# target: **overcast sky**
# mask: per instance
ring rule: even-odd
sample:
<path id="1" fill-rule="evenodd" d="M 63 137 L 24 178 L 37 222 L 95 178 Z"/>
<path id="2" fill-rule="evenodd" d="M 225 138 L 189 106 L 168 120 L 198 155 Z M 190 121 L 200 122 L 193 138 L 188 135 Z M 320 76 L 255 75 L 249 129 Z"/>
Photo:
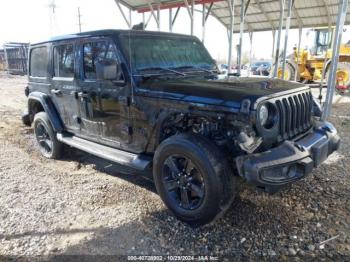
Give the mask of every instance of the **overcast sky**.
<path id="1" fill-rule="evenodd" d="M 1 5 L 0 26 L 0 45 L 7 41 L 34 42 L 47 39 L 52 35 L 58 35 L 79 32 L 78 21 L 77 8 L 80 7 L 82 27 L 82 31 L 87 31 L 101 29 L 127 29 L 127 26 L 114 0 L 55 0 L 55 9 L 54 22 L 50 21 L 49 0 L 2 0 Z M 228 40 L 227 39 L 227 31 L 222 24 L 217 21 L 214 17 L 209 17 L 207 25 L 205 44 L 214 59 L 221 61 L 227 59 Z M 271 57 L 272 47 L 272 32 L 259 32 L 254 34 L 253 47 L 253 54 L 258 59 L 263 58 L 267 59 Z M 174 32 L 190 34 L 190 20 L 186 9 L 182 8 L 174 27 Z M 201 20 L 201 14 L 196 11 L 195 18 L 195 35 L 201 38 L 202 33 Z M 161 12 L 161 31 L 168 31 L 168 11 L 165 10 Z M 297 30 L 291 30 L 288 50 L 291 51 L 292 47 L 297 44 L 298 34 Z M 248 52 L 250 48 L 248 34 L 245 34 L 243 45 L 243 51 Z M 142 22 L 142 16 L 134 11 L 132 15 L 134 25 Z M 155 22 L 152 18 L 147 30 L 158 30 Z M 343 34 L 343 41 L 350 41 L 350 34 Z M 238 35 L 234 35 L 235 46 L 238 41 Z M 306 39 L 306 28 L 303 34 L 304 43 Z"/>

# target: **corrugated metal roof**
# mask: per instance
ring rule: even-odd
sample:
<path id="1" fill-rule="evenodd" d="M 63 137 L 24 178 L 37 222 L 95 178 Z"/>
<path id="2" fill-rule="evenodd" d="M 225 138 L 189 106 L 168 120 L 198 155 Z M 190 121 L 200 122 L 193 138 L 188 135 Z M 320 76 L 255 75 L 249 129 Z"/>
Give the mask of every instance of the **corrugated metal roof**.
<path id="1" fill-rule="evenodd" d="M 339 0 L 295 0 L 291 22 L 291 28 L 297 28 L 300 26 L 304 28 L 308 28 L 328 26 L 329 19 L 331 20 L 331 24 L 335 26 L 338 9 Z M 279 23 L 280 5 L 279 0 L 251 0 L 245 18 L 245 31 L 267 31 L 277 29 Z M 120 2 L 133 10 L 144 12 L 149 10 L 149 4 L 151 4 L 154 9 L 160 8 L 165 9 L 178 6 L 185 6 L 184 1 L 182 0 L 120 0 Z M 213 3 L 211 14 L 228 27 L 230 20 L 230 14 L 228 4 L 226 0 L 195 0 L 195 4 L 206 4 L 207 7 L 212 1 Z M 241 1 L 239 0 L 235 0 L 235 22 L 234 31 L 239 33 L 239 24 L 240 20 L 239 16 L 241 7 L 240 5 Z M 348 10 L 345 24 L 350 24 L 350 10 Z M 187 1 L 191 4 L 191 0 Z M 286 4 L 285 11 L 287 8 Z"/>

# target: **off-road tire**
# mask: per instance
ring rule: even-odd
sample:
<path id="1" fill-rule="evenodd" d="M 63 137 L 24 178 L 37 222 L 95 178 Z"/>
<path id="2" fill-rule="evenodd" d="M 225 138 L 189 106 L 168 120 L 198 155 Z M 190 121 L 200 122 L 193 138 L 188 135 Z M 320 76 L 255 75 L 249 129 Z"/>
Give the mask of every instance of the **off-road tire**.
<path id="1" fill-rule="evenodd" d="M 294 81 L 295 79 L 295 77 L 296 71 L 294 67 L 291 63 L 287 62 L 286 61 L 285 70 L 286 70 L 290 71 L 289 72 L 289 79 L 285 79 L 283 80 L 290 81 Z M 273 73 L 275 69 L 275 65 L 274 64 L 271 68 L 269 76 L 272 77 L 273 75 Z M 280 66 L 278 68 L 277 72 L 277 76 L 279 79 L 278 74 L 278 70 L 282 69 L 282 64 L 280 64 Z"/>
<path id="2" fill-rule="evenodd" d="M 53 128 L 48 116 L 46 112 L 40 112 L 35 115 L 33 123 L 34 131 L 35 136 L 39 147 L 40 151 L 44 157 L 51 159 L 58 159 L 61 157 L 63 148 L 63 144 L 57 140 L 56 133 Z M 42 140 L 42 136 L 38 133 L 41 132 L 43 128 L 46 132 L 47 139 L 52 142 L 51 143 L 51 150 L 48 150 L 43 144 L 43 143 L 39 141 Z"/>
<path id="3" fill-rule="evenodd" d="M 286 72 L 288 69 L 289 73 L 289 79 L 285 79 L 285 80 L 290 81 L 294 81 L 295 79 L 296 70 L 295 69 L 290 63 L 286 62 L 285 68 Z"/>
<path id="4" fill-rule="evenodd" d="M 224 154 L 219 150 L 215 144 L 203 137 L 195 135 L 184 134 L 175 135 L 163 141 L 158 147 L 155 153 L 153 168 L 153 176 L 157 191 L 165 204 L 173 214 L 181 220 L 186 222 L 194 227 L 206 224 L 214 221 L 223 215 L 226 210 L 230 207 L 237 193 L 238 178 L 233 173 Z M 174 202 L 166 188 L 163 175 L 166 160 L 172 155 L 181 155 L 191 160 L 203 177 L 205 192 L 202 204 L 197 208 L 193 210 L 186 210 Z"/>

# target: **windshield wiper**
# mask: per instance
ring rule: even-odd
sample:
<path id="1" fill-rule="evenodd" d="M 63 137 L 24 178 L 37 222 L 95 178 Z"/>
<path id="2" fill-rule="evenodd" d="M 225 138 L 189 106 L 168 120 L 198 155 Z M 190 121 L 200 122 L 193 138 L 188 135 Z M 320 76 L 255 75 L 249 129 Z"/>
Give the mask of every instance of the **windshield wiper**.
<path id="1" fill-rule="evenodd" d="M 182 66 L 178 67 L 171 68 L 173 69 L 193 69 L 209 73 L 214 74 L 218 72 L 216 71 L 207 69 L 202 67 L 196 66 Z"/>
<path id="2" fill-rule="evenodd" d="M 160 67 L 148 67 L 150 68 L 146 68 L 137 70 L 138 72 L 151 71 L 165 71 L 169 72 L 183 76 L 186 76 L 186 74 L 173 69 Z M 151 73 L 147 74 L 135 75 L 136 76 L 159 76 L 163 74 L 157 73 Z"/>

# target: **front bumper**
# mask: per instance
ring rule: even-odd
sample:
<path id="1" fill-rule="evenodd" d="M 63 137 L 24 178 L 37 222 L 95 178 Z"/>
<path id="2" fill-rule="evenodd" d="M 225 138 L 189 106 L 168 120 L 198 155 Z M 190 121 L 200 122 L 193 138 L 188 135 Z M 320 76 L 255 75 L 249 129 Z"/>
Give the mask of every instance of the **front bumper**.
<path id="1" fill-rule="evenodd" d="M 266 190 L 268 192 L 275 192 L 287 184 L 300 179 L 304 177 L 311 172 L 313 168 L 318 167 L 322 162 L 326 160 L 329 155 L 339 148 L 340 140 L 336 130 L 332 124 L 326 122 L 314 128 L 313 132 L 296 141 L 286 141 L 280 145 L 265 152 L 236 157 L 237 168 L 240 175 L 245 178 L 248 182 Z"/>

